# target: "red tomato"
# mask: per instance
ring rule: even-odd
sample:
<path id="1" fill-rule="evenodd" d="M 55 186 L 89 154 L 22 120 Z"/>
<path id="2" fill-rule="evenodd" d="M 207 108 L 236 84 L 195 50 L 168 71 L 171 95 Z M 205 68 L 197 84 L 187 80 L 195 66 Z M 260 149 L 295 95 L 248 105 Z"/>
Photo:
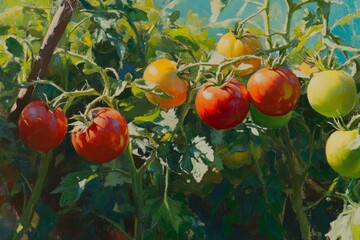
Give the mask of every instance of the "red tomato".
<path id="1" fill-rule="evenodd" d="M 18 122 L 18 126 L 19 134 L 22 139 L 29 147 L 39 151 L 45 152 L 55 148 L 62 142 L 65 136 L 67 129 L 67 119 L 61 108 L 58 108 L 54 110 L 49 109 L 47 105 L 43 102 L 39 100 L 36 100 L 27 105 L 23 110 L 19 118 Z"/>
<path id="2" fill-rule="evenodd" d="M 92 123 L 84 130 L 76 126 L 72 134 L 72 143 L 77 153 L 85 159 L 92 162 L 99 163 L 104 163 L 113 160 L 123 152 L 128 144 L 129 138 L 127 123 L 123 116 L 116 110 L 109 108 L 97 108 L 90 110 L 93 117 Z"/>
<path id="3" fill-rule="evenodd" d="M 293 110 L 298 103 L 300 95 L 300 84 L 298 79 L 294 73 L 285 67 L 273 68 L 275 69 L 264 68 L 259 70 L 251 76 L 248 82 L 247 87 L 252 103 L 258 110 L 267 115 L 274 116 L 279 116 L 284 115 Z"/>
<path id="4" fill-rule="evenodd" d="M 217 86 L 210 83 L 202 86 L 199 90 L 196 97 L 195 102 L 196 111 L 205 124 L 211 127 L 219 130 L 224 129 L 229 129 L 235 127 L 243 121 L 249 111 L 250 103 L 246 89 L 244 85 L 233 78 L 230 82 L 222 86 Z"/>

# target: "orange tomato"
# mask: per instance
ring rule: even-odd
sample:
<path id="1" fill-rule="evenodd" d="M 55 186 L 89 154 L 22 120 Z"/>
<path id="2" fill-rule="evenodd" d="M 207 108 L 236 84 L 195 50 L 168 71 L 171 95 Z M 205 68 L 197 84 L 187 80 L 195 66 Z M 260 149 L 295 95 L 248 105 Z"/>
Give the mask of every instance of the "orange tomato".
<path id="1" fill-rule="evenodd" d="M 161 108 L 171 108 L 176 107 L 184 103 L 187 96 L 188 82 L 178 77 L 177 73 L 176 62 L 165 59 L 160 59 L 155 61 L 148 65 L 144 72 L 143 77 L 148 82 L 157 84 L 161 91 L 172 97 L 167 99 L 161 98 L 161 97 L 151 93 L 145 93 L 148 100 L 152 103 L 159 106 Z"/>
<path id="2" fill-rule="evenodd" d="M 252 54 L 259 50 L 262 47 L 260 39 L 253 35 L 249 34 L 245 34 L 238 39 L 233 33 L 230 32 L 223 35 L 220 39 L 217 45 L 216 50 L 226 58 L 238 57 Z M 255 71 L 259 68 L 261 64 L 261 60 L 257 59 L 252 59 L 248 60 L 240 61 L 235 64 L 236 68 L 242 64 L 248 64 L 253 66 L 236 74 L 240 76 L 244 76 L 249 74 Z"/>

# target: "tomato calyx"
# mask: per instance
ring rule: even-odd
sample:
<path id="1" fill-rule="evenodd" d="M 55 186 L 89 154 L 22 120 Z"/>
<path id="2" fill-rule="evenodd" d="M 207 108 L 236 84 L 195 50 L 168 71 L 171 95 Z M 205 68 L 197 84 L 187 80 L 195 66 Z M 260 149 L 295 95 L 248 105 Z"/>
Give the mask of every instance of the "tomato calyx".
<path id="1" fill-rule="evenodd" d="M 69 132 L 78 132 L 83 133 L 87 131 L 87 130 L 92 124 L 94 120 L 94 116 L 101 110 L 95 108 L 95 109 L 90 110 L 88 114 L 83 114 L 81 113 L 77 115 L 75 115 L 70 119 L 76 120 L 76 121 L 68 125 L 74 126 L 72 130 Z"/>

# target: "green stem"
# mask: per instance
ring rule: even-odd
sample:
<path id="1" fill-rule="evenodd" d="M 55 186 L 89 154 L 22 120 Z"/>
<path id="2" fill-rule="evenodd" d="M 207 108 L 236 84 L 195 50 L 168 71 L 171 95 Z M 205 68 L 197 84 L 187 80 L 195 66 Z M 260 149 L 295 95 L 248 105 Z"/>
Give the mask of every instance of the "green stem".
<path id="1" fill-rule="evenodd" d="M 303 240 L 310 240 L 311 238 L 310 226 L 307 217 L 303 203 L 303 187 L 305 179 L 303 177 L 301 172 L 299 175 L 299 163 L 300 159 L 298 159 L 296 155 L 293 150 L 294 150 L 293 146 L 292 146 L 288 128 L 287 125 L 284 129 L 284 134 L 285 140 L 288 144 L 288 151 L 286 152 L 288 156 L 288 168 L 293 190 L 291 199 L 292 201 L 292 207 L 297 217 L 300 226 L 301 234 Z"/>
<path id="2" fill-rule="evenodd" d="M 164 203 L 168 208 L 168 195 L 169 179 L 169 168 L 167 167 L 165 167 L 165 181 L 164 196 Z"/>
<path id="3" fill-rule="evenodd" d="M 130 168 L 130 172 L 132 176 L 133 183 L 132 184 L 134 201 L 135 215 L 135 234 L 134 239 L 137 240 L 143 240 L 144 238 L 144 208 L 143 191 L 143 187 L 142 174 L 137 170 L 132 154 L 132 147 L 130 142 L 128 146 L 127 146 L 125 154 Z"/>
<path id="4" fill-rule="evenodd" d="M 270 6 L 270 0 L 265 0 L 264 3 L 264 10 L 265 8 L 264 15 L 264 32 L 266 36 L 266 44 L 268 49 L 270 49 L 272 46 L 272 41 L 270 33 L 270 20 L 269 16 Z"/>
<path id="5" fill-rule="evenodd" d="M 39 175 L 32 192 L 32 194 L 24 211 L 23 211 L 17 231 L 14 235 L 12 239 L 14 240 L 18 240 L 22 239 L 24 234 L 26 233 L 30 226 L 31 219 L 33 215 L 34 210 L 39 200 L 45 181 L 48 169 L 51 161 L 52 153 L 50 150 L 48 153 L 42 153 L 40 161 L 40 166 Z"/>
<path id="6" fill-rule="evenodd" d="M 288 11 L 285 22 L 284 29 L 284 34 L 283 36 L 287 43 L 291 42 L 290 41 L 290 34 L 291 22 L 293 14 L 293 1 L 291 0 L 286 0 L 287 8 L 288 6 Z"/>

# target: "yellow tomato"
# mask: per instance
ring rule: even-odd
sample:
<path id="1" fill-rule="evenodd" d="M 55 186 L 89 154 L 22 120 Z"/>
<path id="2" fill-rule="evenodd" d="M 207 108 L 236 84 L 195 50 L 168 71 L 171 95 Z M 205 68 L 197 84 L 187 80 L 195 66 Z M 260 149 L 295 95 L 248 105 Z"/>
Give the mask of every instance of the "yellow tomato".
<path id="1" fill-rule="evenodd" d="M 246 164 L 250 163 L 251 161 L 251 153 L 249 149 L 245 151 L 239 152 L 241 151 L 234 152 L 229 154 L 229 150 L 227 148 L 223 148 L 219 153 L 221 158 L 222 158 L 223 165 L 231 169 L 237 169 Z"/>
<path id="2" fill-rule="evenodd" d="M 185 102 L 187 96 L 188 82 L 178 77 L 177 75 L 176 62 L 165 59 L 160 59 L 155 61 L 148 65 L 144 72 L 143 78 L 148 82 L 157 84 L 161 91 L 172 97 L 167 99 L 161 98 L 161 97 L 151 93 L 147 93 L 145 94 L 149 101 L 154 104 L 160 106 L 160 108 L 169 108 L 176 107 L 180 105 Z"/>
<path id="3" fill-rule="evenodd" d="M 245 34 L 238 39 L 234 34 L 230 32 L 223 35 L 220 39 L 217 45 L 216 50 L 226 58 L 238 57 L 252 54 L 261 49 L 262 45 L 260 39 L 253 35 Z M 237 73 L 240 76 L 244 76 L 249 74 L 257 70 L 261 64 L 261 61 L 258 59 L 249 59 L 251 60 L 246 60 L 238 62 L 234 65 L 237 67 L 241 64 L 248 64 L 253 66 L 242 71 Z"/>

